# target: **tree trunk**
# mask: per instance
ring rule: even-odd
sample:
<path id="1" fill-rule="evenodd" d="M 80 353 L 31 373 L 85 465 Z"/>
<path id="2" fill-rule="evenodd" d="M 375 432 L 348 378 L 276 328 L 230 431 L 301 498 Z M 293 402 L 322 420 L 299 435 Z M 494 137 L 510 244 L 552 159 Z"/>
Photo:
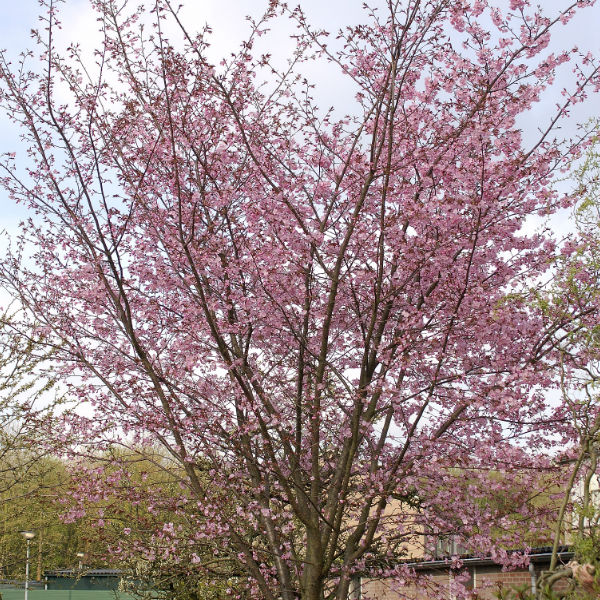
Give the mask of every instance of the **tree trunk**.
<path id="1" fill-rule="evenodd" d="M 42 577 L 42 558 L 43 536 L 43 529 L 40 529 L 39 533 L 38 542 L 37 566 L 36 577 L 36 581 L 41 581 Z"/>

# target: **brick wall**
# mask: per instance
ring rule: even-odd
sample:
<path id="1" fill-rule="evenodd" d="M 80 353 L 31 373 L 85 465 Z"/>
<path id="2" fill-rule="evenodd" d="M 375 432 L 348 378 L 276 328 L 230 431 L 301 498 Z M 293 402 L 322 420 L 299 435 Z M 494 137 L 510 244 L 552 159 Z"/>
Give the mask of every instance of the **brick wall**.
<path id="1" fill-rule="evenodd" d="M 448 572 L 430 574 L 422 584 L 417 586 L 413 585 L 401 587 L 389 580 L 375 580 L 363 579 L 361 584 L 362 600 L 427 600 L 435 596 L 451 599 L 450 588 L 450 576 Z M 495 594 L 499 587 L 509 588 L 515 586 L 531 586 L 531 577 L 528 570 L 519 570 L 507 572 L 502 572 L 499 567 L 472 567 L 470 571 L 471 579 L 468 587 L 477 592 L 477 598 L 484 600 L 490 600 L 496 598 Z"/>
<path id="2" fill-rule="evenodd" d="M 449 597 L 449 579 L 447 574 L 441 574 L 428 577 L 428 581 L 418 586 L 413 585 L 401 587 L 392 583 L 391 581 L 381 580 L 376 581 L 372 580 L 363 580 L 361 589 L 362 593 L 362 600 L 426 600 L 434 596 L 434 594 L 442 592 L 445 596 Z"/>
<path id="3" fill-rule="evenodd" d="M 475 589 L 480 590 L 479 597 L 487 599 L 496 598 L 494 592 L 497 592 L 500 587 L 505 588 L 512 588 L 516 586 L 527 586 L 528 590 L 531 588 L 531 574 L 526 570 L 519 570 L 506 572 L 487 570 L 481 569 L 480 573 L 475 572 Z"/>

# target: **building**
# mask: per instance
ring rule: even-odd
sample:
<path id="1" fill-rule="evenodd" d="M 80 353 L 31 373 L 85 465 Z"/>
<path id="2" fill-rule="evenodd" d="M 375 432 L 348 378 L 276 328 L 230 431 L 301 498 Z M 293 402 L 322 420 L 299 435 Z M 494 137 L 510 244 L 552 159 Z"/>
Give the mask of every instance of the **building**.
<path id="1" fill-rule="evenodd" d="M 447 598 L 453 598 L 453 581 L 459 572 L 464 576 L 463 583 L 467 589 L 477 593 L 477 598 L 486 599 L 497 598 L 497 592 L 504 588 L 518 587 L 535 592 L 536 583 L 541 572 L 549 568 L 552 549 L 548 547 L 534 548 L 529 553 L 529 567 L 512 570 L 505 570 L 490 557 L 460 556 L 458 560 L 449 558 L 433 560 L 408 560 L 404 562 L 405 566 L 415 571 L 420 580 L 420 584 L 401 587 L 390 579 L 371 579 L 367 576 L 356 577 L 351 595 L 352 600 L 366 599 L 373 600 L 424 600 L 432 595 L 433 591 L 447 590 Z M 565 565 L 574 555 L 566 546 L 559 549 L 559 561 Z"/>

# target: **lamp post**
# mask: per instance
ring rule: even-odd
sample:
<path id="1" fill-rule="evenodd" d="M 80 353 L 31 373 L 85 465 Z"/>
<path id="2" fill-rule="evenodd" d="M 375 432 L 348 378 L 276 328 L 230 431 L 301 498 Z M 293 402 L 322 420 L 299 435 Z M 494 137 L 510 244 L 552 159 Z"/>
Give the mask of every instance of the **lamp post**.
<path id="1" fill-rule="evenodd" d="M 29 571 L 30 551 L 30 544 L 31 540 L 35 537 L 35 533 L 33 531 L 25 530 L 20 532 L 26 540 L 26 569 L 25 586 L 25 590 L 24 599 L 28 600 Z"/>
<path id="2" fill-rule="evenodd" d="M 85 557 L 85 553 L 83 552 L 77 552 L 76 555 L 79 560 L 78 567 L 78 568 L 80 575 L 83 568 L 83 558 Z"/>

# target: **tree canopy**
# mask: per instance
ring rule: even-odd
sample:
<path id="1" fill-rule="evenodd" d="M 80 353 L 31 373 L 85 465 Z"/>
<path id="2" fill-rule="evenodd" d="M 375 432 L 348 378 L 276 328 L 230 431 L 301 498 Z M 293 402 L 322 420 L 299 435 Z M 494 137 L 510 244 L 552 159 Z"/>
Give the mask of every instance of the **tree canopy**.
<path id="1" fill-rule="evenodd" d="M 357 572 L 405 580 L 412 575 L 398 561 L 404 543 L 424 529 L 477 528 L 468 548 L 511 562 L 520 559 L 503 551 L 512 538 L 497 540 L 496 511 L 480 497 L 530 481 L 551 464 L 551 449 L 574 440 L 567 407 L 550 402 L 544 390 L 557 385 L 557 332 L 569 331 L 579 316 L 596 311 L 593 302 L 551 316 L 532 301 L 531 285 L 542 281 L 560 247 L 547 232 L 528 233 L 527 222 L 571 203 L 552 183 L 586 143 L 585 129 L 570 141 L 556 136 L 571 106 L 597 90 L 600 82 L 594 57 L 547 50 L 551 34 L 595 2 L 578 0 L 551 17 L 524 0 L 511 0 L 507 8 L 485 1 L 408 0 L 365 15 L 365 23 L 341 32 L 337 42 L 311 27 L 302 12 L 273 0 L 237 54 L 213 65 L 207 58 L 209 31 L 189 31 L 170 0 L 142 3 L 93 0 L 104 38 L 91 66 L 85 64 L 76 45 L 62 55 L 54 44 L 59 10 L 51 0 L 37 44 L 42 70 L 0 59 L 1 103 L 30 146 L 25 175 L 15 154 L 4 156 L 2 184 L 36 215 L 23 229 L 20 245 L 0 263 L 0 273 L 55 354 L 59 376 L 75 381 L 71 392 L 89 404 L 92 414 L 68 414 L 61 435 L 78 452 L 99 452 L 116 442 L 137 447 L 159 443 L 181 469 L 182 494 L 196 518 L 196 530 L 162 529 L 164 556 L 185 556 L 205 538 L 245 578 L 248 594 L 267 600 L 344 600 Z M 304 68 L 314 61 L 330 61 L 357 89 L 348 117 L 318 109 Z M 533 141 L 524 141 L 518 122 L 547 92 L 559 68 L 576 64 L 576 81 Z M 252 48 L 278 18 L 290 18 L 297 28 L 288 65 L 282 69 Z M 83 479 L 81 489 L 93 500 L 105 493 Z M 179 28 L 179 44 L 164 34 L 168 22 Z M 463 469 L 479 481 L 464 490 Z M 524 497 L 519 518 L 533 518 Z M 389 510 L 394 500 L 411 510 Z"/>

